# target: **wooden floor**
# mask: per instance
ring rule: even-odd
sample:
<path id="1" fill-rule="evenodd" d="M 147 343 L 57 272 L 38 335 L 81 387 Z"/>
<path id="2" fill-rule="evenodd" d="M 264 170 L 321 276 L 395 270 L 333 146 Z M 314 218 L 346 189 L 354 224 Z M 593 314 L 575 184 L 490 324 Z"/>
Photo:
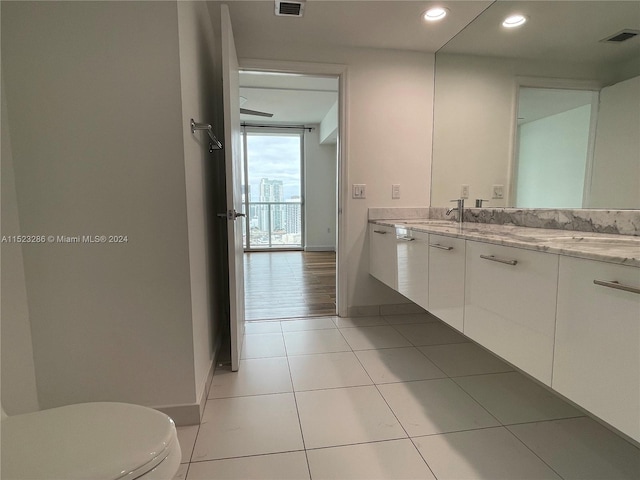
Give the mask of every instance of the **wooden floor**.
<path id="1" fill-rule="evenodd" d="M 293 251 L 275 252 L 252 252 L 244 254 L 245 280 L 245 319 L 250 320 L 335 315 L 336 311 L 336 252 L 310 252 Z"/>

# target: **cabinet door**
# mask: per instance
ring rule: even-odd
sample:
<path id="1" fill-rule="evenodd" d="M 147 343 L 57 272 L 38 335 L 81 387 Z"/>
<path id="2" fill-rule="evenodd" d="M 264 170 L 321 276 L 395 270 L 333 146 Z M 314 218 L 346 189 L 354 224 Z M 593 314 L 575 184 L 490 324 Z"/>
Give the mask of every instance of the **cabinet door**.
<path id="1" fill-rule="evenodd" d="M 397 282 L 396 275 L 397 271 L 396 256 L 396 245 L 395 228 L 391 227 L 369 224 L 369 239 L 370 243 L 369 262 L 369 273 L 373 276 L 393 289 L 397 289 Z"/>
<path id="2" fill-rule="evenodd" d="M 463 328 L 465 269 L 465 240 L 456 238 L 430 234 L 429 240 L 429 266 L 428 273 L 429 279 L 428 283 L 429 291 L 429 311 L 436 316 L 456 329 L 462 332 Z"/>
<path id="3" fill-rule="evenodd" d="M 428 245 L 429 239 L 429 233 L 413 232 L 403 228 L 396 228 L 397 277 L 398 291 L 407 298 L 425 309 L 428 309 L 428 285 L 429 249 Z"/>
<path id="4" fill-rule="evenodd" d="M 597 285 L 593 281 L 616 282 L 640 289 L 640 268 L 617 265 L 562 256 L 560 261 L 557 324 L 552 386 L 556 390 L 636 440 L 640 441 L 640 294 L 613 288 L 615 284 L 607 286 Z"/>
<path id="5" fill-rule="evenodd" d="M 466 276 L 464 333 L 482 345 L 546 384 L 551 385 L 555 321 L 558 263 L 557 255 L 470 241 L 466 243 Z"/>

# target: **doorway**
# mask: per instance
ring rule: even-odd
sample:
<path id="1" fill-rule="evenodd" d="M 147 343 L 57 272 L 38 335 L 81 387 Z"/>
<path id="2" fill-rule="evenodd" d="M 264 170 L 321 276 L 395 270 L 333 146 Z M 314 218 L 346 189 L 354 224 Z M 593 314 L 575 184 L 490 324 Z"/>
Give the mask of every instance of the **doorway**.
<path id="1" fill-rule="evenodd" d="M 324 76 L 244 70 L 240 74 L 242 140 L 245 174 L 243 185 L 244 226 L 245 308 L 246 321 L 256 320 L 337 315 L 338 197 L 338 120 L 339 78 L 335 75 Z"/>
<path id="2" fill-rule="evenodd" d="M 520 86 L 518 94 L 518 105 L 514 163 L 515 169 L 511 190 L 514 201 L 513 205 L 518 208 L 584 208 L 588 203 L 592 167 L 597 109 L 599 96 L 597 91 L 562 88 L 541 88 Z"/>

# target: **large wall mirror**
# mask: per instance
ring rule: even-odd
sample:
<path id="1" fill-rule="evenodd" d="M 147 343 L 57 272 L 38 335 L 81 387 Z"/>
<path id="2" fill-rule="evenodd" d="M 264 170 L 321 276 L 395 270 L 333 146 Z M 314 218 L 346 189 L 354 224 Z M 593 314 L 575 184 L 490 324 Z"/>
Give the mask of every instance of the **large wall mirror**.
<path id="1" fill-rule="evenodd" d="M 431 206 L 438 207 L 449 206 L 451 200 L 460 197 L 462 185 L 469 185 L 469 205 L 476 199 L 488 200 L 484 207 L 640 209 L 640 35 L 633 36 L 634 31 L 640 33 L 640 2 L 620 1 L 496 1 L 436 54 L 434 117 L 434 138 Z M 528 21 L 519 28 L 508 29 L 501 26 L 502 21 L 514 12 L 524 15 Z M 605 41 L 617 35 L 625 41 Z"/>

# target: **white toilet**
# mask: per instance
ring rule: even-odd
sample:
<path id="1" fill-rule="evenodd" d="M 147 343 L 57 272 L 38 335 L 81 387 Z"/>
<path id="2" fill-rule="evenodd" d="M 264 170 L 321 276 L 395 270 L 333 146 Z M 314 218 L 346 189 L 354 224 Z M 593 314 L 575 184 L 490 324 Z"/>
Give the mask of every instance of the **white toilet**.
<path id="1" fill-rule="evenodd" d="M 181 462 L 181 451 L 174 422 L 170 417 L 156 410 L 136 405 L 120 403 L 83 403 L 8 417 L 2 409 L 1 436 L 1 476 L 2 480 L 25 479 L 56 480 L 113 480 L 117 479 L 170 480 L 175 476 Z"/>

